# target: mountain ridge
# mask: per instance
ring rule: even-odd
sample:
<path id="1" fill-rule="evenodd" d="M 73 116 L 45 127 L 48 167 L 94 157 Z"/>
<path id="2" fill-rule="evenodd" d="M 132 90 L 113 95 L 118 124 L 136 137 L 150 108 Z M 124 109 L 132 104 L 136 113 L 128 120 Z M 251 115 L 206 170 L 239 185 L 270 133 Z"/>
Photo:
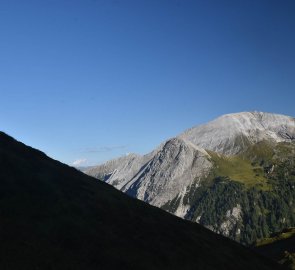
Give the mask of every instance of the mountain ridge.
<path id="1" fill-rule="evenodd" d="M 133 160 L 131 165 L 140 169 L 131 171 L 122 168 L 126 168 L 126 161 L 122 162 L 114 174 L 109 171 L 107 180 L 102 173 L 99 178 L 130 195 L 162 208 L 183 218 L 191 216 L 192 209 L 198 208 L 193 201 L 196 191 L 203 185 L 210 182 L 214 187 L 218 177 L 226 177 L 231 181 L 240 183 L 241 187 L 230 187 L 234 189 L 245 188 L 245 191 L 253 188 L 266 193 L 264 195 L 268 197 L 273 187 L 281 183 L 279 179 L 275 181 L 271 179 L 271 175 L 267 173 L 270 166 L 276 169 L 275 152 L 280 153 L 280 164 L 285 160 L 283 156 L 291 152 L 291 160 L 294 156 L 293 147 L 295 140 L 295 118 L 283 115 L 258 112 L 244 112 L 224 115 L 210 122 L 187 130 L 175 137 L 164 142 L 152 152 L 144 156 L 144 163 L 140 157 Z M 242 201 L 237 201 L 236 205 L 230 205 L 231 209 L 223 209 L 224 213 L 220 213 L 218 224 L 209 224 L 194 214 L 194 221 L 199 221 L 214 231 L 221 232 L 222 224 L 228 224 L 227 211 L 232 211 Z M 241 238 L 236 234 L 243 233 L 247 229 L 240 227 L 246 225 L 242 217 L 247 215 L 248 210 L 242 210 L 241 220 L 235 220 L 235 224 L 243 223 L 238 229 L 231 225 L 233 232 L 226 234 L 237 240 Z M 94 167 L 87 173 L 95 177 L 101 172 L 101 166 Z M 288 219 L 291 227 L 295 221 L 294 214 L 292 210 Z M 250 238 L 244 235 L 244 241 L 249 244 Z M 267 229 L 262 236 L 267 236 Z M 283 155 L 282 148 L 286 148 Z M 292 192 L 289 196 L 293 200 Z M 293 166 L 285 164 L 288 168 Z M 289 204 L 290 211 L 293 208 Z M 271 222 L 267 221 L 270 227 Z M 288 180 L 293 181 L 292 177 Z"/>
<path id="2" fill-rule="evenodd" d="M 232 145 L 228 151 L 225 146 L 230 138 L 234 142 L 235 137 L 240 136 L 246 137 L 250 143 L 256 143 L 263 140 L 273 140 L 277 142 L 295 140 L 295 118 L 283 115 L 258 112 L 244 112 L 242 113 L 236 113 L 223 115 L 208 123 L 188 129 L 179 135 L 179 137 L 184 138 L 201 147 L 208 150 L 214 151 L 221 154 L 230 155 L 237 154 L 241 149 L 237 149 Z M 287 127 L 291 132 L 291 137 L 286 131 Z"/>

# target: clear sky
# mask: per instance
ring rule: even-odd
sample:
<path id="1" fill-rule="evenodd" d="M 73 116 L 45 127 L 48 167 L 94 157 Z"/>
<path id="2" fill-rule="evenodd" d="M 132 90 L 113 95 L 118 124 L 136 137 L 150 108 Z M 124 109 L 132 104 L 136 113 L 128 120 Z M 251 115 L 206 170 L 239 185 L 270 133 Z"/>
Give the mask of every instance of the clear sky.
<path id="1" fill-rule="evenodd" d="M 295 116 L 295 1 L 249 0 L 205 0 L 201 1 L 177 0 L 34 0 L 0 0 L 0 122 L 1 130 L 61 161 L 70 164 L 92 165 L 130 152 L 147 153 L 163 141 L 178 134 L 188 128 L 227 113 L 253 110 L 279 113 Z"/>

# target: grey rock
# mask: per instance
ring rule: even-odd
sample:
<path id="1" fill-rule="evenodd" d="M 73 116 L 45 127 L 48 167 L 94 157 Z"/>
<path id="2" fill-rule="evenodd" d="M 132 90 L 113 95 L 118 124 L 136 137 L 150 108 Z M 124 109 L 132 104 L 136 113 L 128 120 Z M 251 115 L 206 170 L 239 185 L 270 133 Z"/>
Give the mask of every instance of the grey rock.
<path id="1" fill-rule="evenodd" d="M 220 117 L 206 124 L 194 127 L 186 131 L 178 136 L 185 139 L 202 148 L 226 155 L 233 155 L 240 152 L 250 144 L 256 143 L 260 141 L 267 140 L 277 142 L 290 141 L 295 140 L 295 119 L 291 117 L 283 115 L 258 112 L 241 112 L 243 113 L 228 114 Z"/>

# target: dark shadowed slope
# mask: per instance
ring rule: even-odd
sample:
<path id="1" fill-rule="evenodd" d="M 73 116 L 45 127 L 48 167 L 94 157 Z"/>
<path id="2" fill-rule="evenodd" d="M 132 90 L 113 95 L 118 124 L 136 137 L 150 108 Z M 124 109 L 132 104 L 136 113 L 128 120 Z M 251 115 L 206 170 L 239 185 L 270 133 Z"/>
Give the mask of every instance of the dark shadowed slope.
<path id="1" fill-rule="evenodd" d="M 268 238 L 262 239 L 256 243 L 256 250 L 260 253 L 271 258 L 276 260 L 290 269 L 295 270 L 295 227 L 291 228 L 288 228 L 279 233 L 274 234 Z"/>
<path id="2" fill-rule="evenodd" d="M 185 221 L 135 199 L 130 198 L 106 184 L 85 175 L 75 169 L 48 158 L 45 154 L 16 141 L 4 133 L 0 133 L 0 269 L 7 269 L 121 269 L 277 269 L 277 265 L 245 248 L 198 225 Z"/>

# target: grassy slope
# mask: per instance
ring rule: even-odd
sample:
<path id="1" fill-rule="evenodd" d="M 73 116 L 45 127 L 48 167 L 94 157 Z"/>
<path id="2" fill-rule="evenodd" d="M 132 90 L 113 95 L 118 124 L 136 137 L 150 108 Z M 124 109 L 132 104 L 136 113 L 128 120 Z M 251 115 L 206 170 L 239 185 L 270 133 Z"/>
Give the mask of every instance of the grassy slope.
<path id="1" fill-rule="evenodd" d="M 295 143 L 283 143 L 273 144 L 269 142 L 263 141 L 253 145 L 249 145 L 246 151 L 238 155 L 229 157 L 219 155 L 213 152 L 209 152 L 212 160 L 215 165 L 214 175 L 217 176 L 229 177 L 229 179 L 245 184 L 246 188 L 255 187 L 265 191 L 271 191 L 272 187 L 269 182 L 265 173 L 265 167 L 271 164 L 275 166 L 282 161 L 295 156 Z"/>
<path id="2" fill-rule="evenodd" d="M 295 226 L 295 208 L 292 206 L 295 201 L 294 185 L 295 181 L 295 143 L 281 143 L 275 144 L 263 141 L 254 145 L 247 145 L 247 150 L 236 156 L 230 157 L 226 157 L 213 152 L 208 151 L 215 165 L 213 170 L 207 178 L 202 180 L 200 187 L 196 188 L 193 185 L 187 192 L 183 200 L 183 204 L 191 206 L 185 218 L 194 221 L 198 220 L 198 223 L 211 228 L 215 231 L 220 231 L 221 225 L 229 219 L 226 216 L 227 211 L 232 209 L 240 204 L 243 212 L 242 219 L 240 219 L 227 235 L 233 239 L 247 245 L 251 244 L 259 238 L 269 236 L 270 233 L 281 230 L 287 226 Z M 174 214 L 180 202 L 180 198 L 176 197 L 171 201 L 165 204 L 162 208 Z"/>
<path id="3" fill-rule="evenodd" d="M 256 244 L 256 250 L 265 255 L 275 259 L 290 269 L 295 269 L 295 228 L 290 228 L 285 230 L 280 233 L 275 234 L 271 237 L 259 240 Z"/>
<path id="4" fill-rule="evenodd" d="M 251 268 L 260 269 L 277 269 L 277 265 L 257 255 L 245 248 L 196 224 L 182 220 L 163 211 L 127 196 L 104 183 L 87 176 L 76 170 L 51 159 L 42 153 L 26 146 L 0 132 L 0 255 L 0 269 L 7 269 L 155 269 L 247 269 Z"/>
<path id="5" fill-rule="evenodd" d="M 215 170 L 214 174 L 217 176 L 228 177 L 232 180 L 245 184 L 247 187 L 251 187 L 255 186 L 263 190 L 269 190 L 271 187 L 268 185 L 267 180 L 264 175 L 264 172 L 262 167 L 258 165 L 254 165 L 249 159 L 244 158 L 240 156 L 235 156 L 227 157 L 218 155 L 215 153 L 209 153 L 215 165 Z"/>

